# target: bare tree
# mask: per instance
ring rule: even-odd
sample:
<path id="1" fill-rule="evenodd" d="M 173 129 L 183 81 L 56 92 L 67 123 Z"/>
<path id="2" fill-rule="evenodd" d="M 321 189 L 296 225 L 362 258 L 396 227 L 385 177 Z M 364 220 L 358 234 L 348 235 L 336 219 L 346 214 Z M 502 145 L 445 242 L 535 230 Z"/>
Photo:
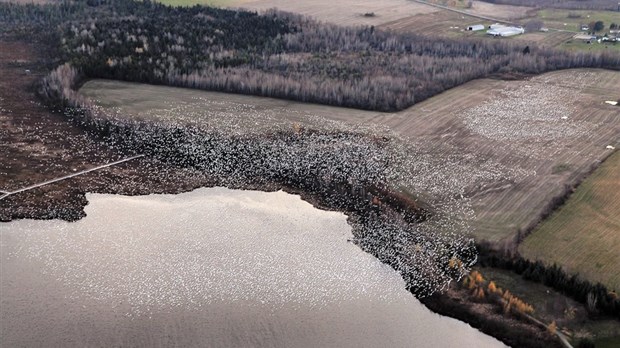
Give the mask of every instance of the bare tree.
<path id="1" fill-rule="evenodd" d="M 543 28 L 544 24 L 544 22 L 540 20 L 532 20 L 525 23 L 524 28 L 526 32 L 532 32 L 539 31 Z"/>

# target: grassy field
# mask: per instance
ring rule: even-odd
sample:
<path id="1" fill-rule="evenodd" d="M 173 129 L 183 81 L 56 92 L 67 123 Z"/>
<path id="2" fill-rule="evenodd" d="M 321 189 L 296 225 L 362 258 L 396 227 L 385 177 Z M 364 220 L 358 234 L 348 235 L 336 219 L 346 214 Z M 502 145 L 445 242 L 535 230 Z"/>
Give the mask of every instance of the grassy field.
<path id="1" fill-rule="evenodd" d="M 581 40 L 569 40 L 558 47 L 572 51 L 590 51 L 595 52 L 608 51 L 612 51 L 620 54 L 620 43 L 595 43 L 589 44 Z"/>
<path id="2" fill-rule="evenodd" d="M 564 205 L 529 236 L 520 247 L 521 253 L 526 257 L 533 259 L 540 259 L 549 263 L 555 262 L 561 264 L 571 272 L 577 272 L 589 280 L 599 281 L 613 289 L 620 290 L 620 152 L 616 152 L 582 184 Z"/>
<path id="3" fill-rule="evenodd" d="M 597 21 L 603 21 L 605 25 L 603 32 L 607 32 L 610 24 L 613 23 L 620 24 L 620 12 L 606 11 L 565 10 L 556 9 L 545 9 L 537 12 L 536 17 L 544 22 L 545 27 L 580 32 L 580 24 L 586 24 Z"/>
<path id="4" fill-rule="evenodd" d="M 499 288 L 509 289 L 511 293 L 531 304 L 535 310 L 533 316 L 546 323 L 555 322 L 563 332 L 569 335 L 573 344 L 576 345 L 581 337 L 591 337 L 596 343 L 596 347 L 617 347 L 620 342 L 620 323 L 616 320 L 611 319 L 599 320 L 589 320 L 585 306 L 541 284 L 529 282 L 523 279 L 518 275 L 509 271 L 491 268 L 481 268 L 480 271 L 485 279 L 494 281 Z"/>
<path id="5" fill-rule="evenodd" d="M 274 99 L 108 81 L 90 81 L 80 91 L 108 106 L 119 106 L 128 113 L 142 117 L 182 117 L 185 122 L 212 123 L 234 117 L 256 123 L 251 125 L 256 131 L 272 123 L 290 127 L 296 122 L 303 123 L 311 119 L 321 118 L 356 125 L 385 127 L 414 146 L 417 152 L 410 175 L 413 179 L 418 174 L 416 161 L 422 165 L 436 166 L 434 174 L 438 187 L 417 187 L 414 183 L 404 189 L 423 197 L 430 197 L 439 190 L 463 197 L 472 203 L 473 213 L 465 218 L 475 226 L 474 237 L 494 241 L 512 241 L 516 232 L 537 221 L 539 215 L 553 197 L 562 193 L 565 184 L 572 183 L 609 152 L 605 147 L 610 144 L 617 145 L 620 123 L 616 108 L 603 103 L 618 98 L 616 86 L 620 84 L 620 72 L 596 70 L 569 70 L 545 74 L 525 81 L 477 80 L 447 91 L 399 113 L 383 113 L 299 103 Z M 269 122 L 260 126 L 257 114 Z M 201 113 L 195 117 L 192 111 L 200 109 Z"/>

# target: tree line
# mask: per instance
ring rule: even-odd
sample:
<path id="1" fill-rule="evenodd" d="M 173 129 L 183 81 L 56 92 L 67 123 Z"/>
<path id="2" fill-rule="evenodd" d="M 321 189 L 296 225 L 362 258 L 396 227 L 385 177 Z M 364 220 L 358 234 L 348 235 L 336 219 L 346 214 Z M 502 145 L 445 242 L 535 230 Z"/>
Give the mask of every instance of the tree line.
<path id="1" fill-rule="evenodd" d="M 530 281 L 543 284 L 585 305 L 588 310 L 591 314 L 601 314 L 610 316 L 620 319 L 620 298 L 616 292 L 608 289 L 602 283 L 593 283 L 580 278 L 577 274 L 570 275 L 559 266 L 555 264 L 548 266 L 541 261 L 531 261 L 519 256 L 507 257 L 498 253 L 483 245 L 479 249 L 480 265 L 503 269 L 512 271 L 519 275 L 524 279 Z"/>
<path id="2" fill-rule="evenodd" d="M 247 94 L 381 111 L 397 111 L 473 79 L 499 74 L 535 74 L 553 70 L 579 67 L 620 68 L 620 55 L 609 53 L 567 53 L 504 41 L 451 39 L 380 31 L 372 27 L 348 28 L 315 22 L 302 16 L 272 11 L 263 14 L 198 6 L 177 8 L 147 1 L 117 0 L 104 0 L 97 2 L 79 0 L 58 5 L 30 5 L 0 4 L 0 20 L 23 30 L 29 27 L 52 33 L 64 61 L 68 61 L 88 77 L 116 79 Z"/>

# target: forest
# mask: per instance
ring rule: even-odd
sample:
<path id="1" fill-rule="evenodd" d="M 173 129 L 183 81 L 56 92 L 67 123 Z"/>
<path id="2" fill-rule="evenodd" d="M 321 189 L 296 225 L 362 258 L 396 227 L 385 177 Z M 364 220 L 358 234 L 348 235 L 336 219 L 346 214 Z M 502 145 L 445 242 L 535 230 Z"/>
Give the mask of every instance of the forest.
<path id="1" fill-rule="evenodd" d="M 588 10 L 619 10 L 618 0 L 483 0 L 481 1 L 497 4 L 527 6 L 543 8 L 579 9 Z"/>
<path id="2" fill-rule="evenodd" d="M 140 2 L 129 0 L 66 1 L 56 5 L 32 5 L 0 4 L 0 21 L 10 24 L 0 30 L 17 34 L 35 31 L 52 43 L 62 61 L 69 62 L 80 71 L 85 78 L 107 78 L 281 98 L 300 101 L 381 111 L 401 110 L 441 92 L 474 79 L 485 77 L 540 73 L 560 69 L 583 67 L 620 69 L 620 55 L 609 53 L 559 53 L 553 50 L 504 40 L 459 40 L 389 32 L 369 27 L 348 28 L 316 22 L 298 15 L 273 11 L 262 14 L 197 6 L 176 8 L 148 1 Z"/>

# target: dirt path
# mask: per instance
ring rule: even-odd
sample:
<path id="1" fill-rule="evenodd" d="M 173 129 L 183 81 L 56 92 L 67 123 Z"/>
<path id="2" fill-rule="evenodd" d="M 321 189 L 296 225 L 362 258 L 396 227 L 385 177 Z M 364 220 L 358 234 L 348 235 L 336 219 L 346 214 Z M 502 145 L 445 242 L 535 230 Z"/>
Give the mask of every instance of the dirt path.
<path id="1" fill-rule="evenodd" d="M 102 165 L 75 173 L 36 184 L 29 186 L 10 192 L 0 191 L 0 193 L 4 193 L 4 195 L 0 196 L 0 200 L 1 200 L 11 195 L 27 191 L 34 189 L 54 183 L 68 179 L 88 173 L 105 168 L 120 164 L 131 160 L 143 157 L 145 155 L 137 155 L 129 158 Z"/>

